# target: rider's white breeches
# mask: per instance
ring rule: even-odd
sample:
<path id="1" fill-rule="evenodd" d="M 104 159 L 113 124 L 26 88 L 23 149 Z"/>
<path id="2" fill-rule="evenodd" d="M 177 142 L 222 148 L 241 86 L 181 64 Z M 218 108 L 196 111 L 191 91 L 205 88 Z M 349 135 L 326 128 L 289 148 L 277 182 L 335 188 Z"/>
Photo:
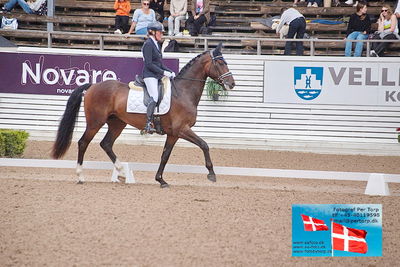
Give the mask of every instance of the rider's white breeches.
<path id="1" fill-rule="evenodd" d="M 158 98 L 158 81 L 157 79 L 152 77 L 148 77 L 143 79 L 145 83 L 149 94 L 153 99 L 157 104 Z"/>

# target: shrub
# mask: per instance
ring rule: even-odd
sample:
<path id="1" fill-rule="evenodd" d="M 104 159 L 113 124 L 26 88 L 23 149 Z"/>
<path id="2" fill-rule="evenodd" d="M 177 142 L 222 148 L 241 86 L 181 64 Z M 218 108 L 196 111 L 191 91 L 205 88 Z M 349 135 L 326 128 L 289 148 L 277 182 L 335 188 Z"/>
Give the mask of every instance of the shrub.
<path id="1" fill-rule="evenodd" d="M 0 129 L 0 156 L 3 157 L 20 157 L 23 153 L 26 145 L 26 141 L 29 136 L 27 132 L 19 130 L 6 130 Z"/>

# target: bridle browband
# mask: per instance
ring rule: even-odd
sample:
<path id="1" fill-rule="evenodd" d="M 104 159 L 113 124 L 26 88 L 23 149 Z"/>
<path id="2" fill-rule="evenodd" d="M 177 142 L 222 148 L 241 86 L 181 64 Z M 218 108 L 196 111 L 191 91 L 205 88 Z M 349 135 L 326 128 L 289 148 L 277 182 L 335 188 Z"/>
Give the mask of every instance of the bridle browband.
<path id="1" fill-rule="evenodd" d="M 213 50 L 209 52 L 212 60 L 213 65 L 218 73 L 220 73 L 219 72 L 216 66 L 216 60 L 221 59 L 226 65 L 226 63 L 222 55 L 214 56 L 213 55 L 213 51 L 215 50 Z M 223 86 L 224 82 L 224 78 L 231 76 L 232 76 L 232 73 L 230 71 L 220 75 L 217 79 L 217 82 Z M 180 79 L 196 81 L 201 81 L 203 82 L 207 80 L 201 79 L 185 78 L 181 77 L 177 77 L 174 79 Z M 210 67 L 211 69 L 211 64 Z M 210 71 L 209 72 L 210 74 Z"/>

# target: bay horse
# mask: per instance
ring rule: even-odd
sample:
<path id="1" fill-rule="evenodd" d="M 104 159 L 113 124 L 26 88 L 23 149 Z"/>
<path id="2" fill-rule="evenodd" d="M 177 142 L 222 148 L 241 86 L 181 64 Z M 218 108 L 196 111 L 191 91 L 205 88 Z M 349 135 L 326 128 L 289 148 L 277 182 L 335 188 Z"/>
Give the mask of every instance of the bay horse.
<path id="1" fill-rule="evenodd" d="M 77 116 L 84 95 L 84 108 L 86 120 L 86 130 L 78 142 L 78 155 L 76 171 L 79 184 L 84 182 L 82 165 L 85 152 L 92 139 L 104 124 L 108 124 L 108 130 L 100 145 L 112 161 L 118 173 L 119 180 L 123 181 L 126 176 L 121 163 L 113 151 L 112 146 L 127 124 L 140 130 L 144 129 L 146 121 L 146 114 L 126 113 L 129 89 L 128 85 L 114 80 L 109 80 L 95 84 L 85 84 L 75 89 L 69 97 L 63 116 L 60 122 L 55 142 L 52 149 L 51 154 L 54 159 L 59 159 L 65 154 L 70 146 Z M 169 186 L 163 179 L 163 172 L 172 150 L 178 139 L 182 138 L 196 145 L 202 149 L 205 159 L 205 165 L 209 172 L 207 178 L 215 183 L 216 178 L 207 143 L 193 132 L 191 128 L 196 123 L 197 109 L 207 77 L 214 79 L 226 90 L 234 89 L 235 81 L 221 53 L 222 42 L 215 49 L 201 53 L 186 64 L 172 81 L 171 107 L 167 114 L 160 116 L 161 127 L 167 135 L 159 167 L 155 177 L 162 188 Z"/>

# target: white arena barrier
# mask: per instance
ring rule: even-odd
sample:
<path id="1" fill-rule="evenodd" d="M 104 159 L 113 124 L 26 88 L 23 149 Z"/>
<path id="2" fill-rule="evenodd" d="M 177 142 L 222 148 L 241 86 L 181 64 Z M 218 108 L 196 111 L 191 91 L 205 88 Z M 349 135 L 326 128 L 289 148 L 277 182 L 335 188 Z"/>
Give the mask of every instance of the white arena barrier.
<path id="1" fill-rule="evenodd" d="M 369 173 L 357 172 L 314 171 L 310 170 L 269 169 L 263 168 L 220 167 L 213 167 L 217 175 L 255 176 L 260 177 L 290 178 L 311 179 L 337 180 L 358 181 L 367 181 L 367 186 L 364 194 L 373 195 L 380 195 L 385 196 L 390 195 L 388 183 L 400 183 L 400 174 Z M 0 158 L 0 167 L 28 167 L 51 168 L 76 168 L 76 161 L 70 160 L 52 160 L 30 159 Z M 159 163 L 152 163 L 122 162 L 127 178 L 126 183 L 135 183 L 133 171 L 157 171 Z M 167 164 L 164 172 L 204 174 L 208 173 L 204 166 L 192 165 L 185 165 Z M 82 164 L 84 169 L 110 170 L 114 168 L 113 162 L 91 161 L 86 161 Z M 112 182 L 117 181 L 115 168 L 111 180 Z"/>

